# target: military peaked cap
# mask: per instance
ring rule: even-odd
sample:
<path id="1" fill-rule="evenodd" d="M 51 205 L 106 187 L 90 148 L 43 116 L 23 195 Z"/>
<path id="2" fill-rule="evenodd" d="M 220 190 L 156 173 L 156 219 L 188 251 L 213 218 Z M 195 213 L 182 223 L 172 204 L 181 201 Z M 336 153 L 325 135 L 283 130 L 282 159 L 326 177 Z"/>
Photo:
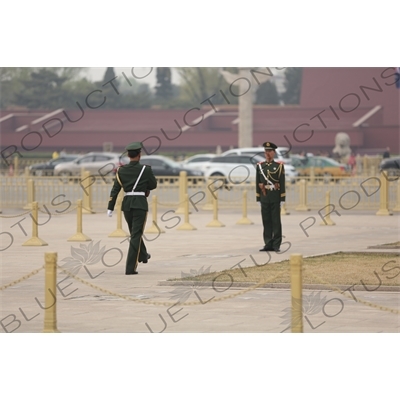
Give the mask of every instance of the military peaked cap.
<path id="1" fill-rule="evenodd" d="M 277 147 L 274 143 L 268 142 L 264 142 L 266 143 L 263 143 L 264 150 L 273 150 L 277 149 Z"/>
<path id="2" fill-rule="evenodd" d="M 133 142 L 131 143 L 126 146 L 126 150 L 128 151 L 133 150 L 141 150 L 142 146 L 142 143 L 140 142 Z"/>

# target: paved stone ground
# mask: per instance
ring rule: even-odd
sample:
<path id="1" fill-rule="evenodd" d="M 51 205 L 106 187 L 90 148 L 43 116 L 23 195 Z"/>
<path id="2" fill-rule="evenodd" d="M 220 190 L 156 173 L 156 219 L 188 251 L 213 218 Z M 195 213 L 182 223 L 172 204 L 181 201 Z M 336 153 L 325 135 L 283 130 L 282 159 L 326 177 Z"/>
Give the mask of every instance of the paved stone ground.
<path id="1" fill-rule="evenodd" d="M 253 225 L 237 225 L 242 216 L 240 211 L 221 211 L 217 218 L 225 227 L 206 227 L 214 219 L 211 211 L 194 212 L 190 216 L 190 222 L 196 230 L 185 231 L 176 229 L 183 223 L 183 216 L 158 210 L 158 225 L 165 233 L 145 235 L 146 244 L 152 257 L 147 265 L 139 264 L 139 275 L 124 276 L 124 265 L 128 243 L 123 237 L 117 238 L 107 236 L 117 228 L 116 214 L 110 219 L 104 213 L 84 214 L 82 231 L 93 241 L 81 242 L 66 241 L 77 232 L 76 212 L 63 215 L 39 215 L 38 235 L 48 246 L 22 246 L 32 235 L 32 221 L 29 215 L 12 218 L 6 218 L 23 212 L 16 209 L 3 209 L 0 234 L 1 286 L 11 282 L 43 266 L 45 252 L 57 252 L 58 264 L 71 271 L 66 259 L 75 260 L 78 276 L 96 287 L 88 286 L 58 270 L 57 315 L 60 332 L 289 332 L 291 296 L 289 288 L 277 289 L 260 288 L 251 290 L 235 287 L 166 286 L 165 281 L 171 278 L 197 273 L 201 270 L 220 271 L 231 268 L 238 264 L 244 267 L 268 262 L 268 254 L 257 251 L 263 246 L 261 218 L 258 212 L 248 213 Z M 282 216 L 284 241 L 282 254 L 271 254 L 271 262 L 287 259 L 294 253 L 301 253 L 304 257 L 342 251 L 381 251 L 367 247 L 400 241 L 400 213 L 389 216 L 376 216 L 373 212 L 331 214 L 334 226 L 323 226 L 317 211 L 299 212 L 289 210 L 290 214 Z M 315 307 L 305 310 L 304 332 L 400 332 L 400 315 L 368 306 L 328 290 L 303 290 L 303 299 Z M 42 332 L 44 316 L 44 270 L 13 286 L 1 291 L 0 332 Z M 400 310 L 400 292 L 378 291 L 373 292 L 361 291 L 354 292 L 356 298 L 393 309 Z M 97 289 L 101 287 L 119 296 Z M 397 254 L 399 250 L 385 250 Z M 151 225 L 151 212 L 147 226 Z M 123 297 L 128 295 L 134 302 Z M 121 227 L 126 230 L 124 220 Z"/>

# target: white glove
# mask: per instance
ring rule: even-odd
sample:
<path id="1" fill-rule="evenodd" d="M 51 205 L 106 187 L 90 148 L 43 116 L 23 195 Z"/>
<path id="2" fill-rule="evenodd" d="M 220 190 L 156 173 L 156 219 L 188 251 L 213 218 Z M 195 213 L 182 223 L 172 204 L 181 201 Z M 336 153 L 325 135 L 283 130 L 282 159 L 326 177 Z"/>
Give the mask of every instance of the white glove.
<path id="1" fill-rule="evenodd" d="M 107 210 L 107 213 L 108 217 L 112 217 L 113 211 L 111 210 Z"/>
<path id="2" fill-rule="evenodd" d="M 282 201 L 280 203 L 280 207 L 282 207 L 285 203 L 286 202 Z"/>

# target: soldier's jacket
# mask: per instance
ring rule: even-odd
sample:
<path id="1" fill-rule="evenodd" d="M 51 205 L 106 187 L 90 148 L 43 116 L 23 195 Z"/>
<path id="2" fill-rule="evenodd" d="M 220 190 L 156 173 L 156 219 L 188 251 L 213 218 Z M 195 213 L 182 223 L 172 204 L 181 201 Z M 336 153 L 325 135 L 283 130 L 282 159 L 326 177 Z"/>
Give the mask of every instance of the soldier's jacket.
<path id="1" fill-rule="evenodd" d="M 258 163 L 256 167 L 256 201 L 259 202 L 259 201 L 268 203 L 285 201 L 286 194 L 285 191 L 285 176 L 284 165 L 275 161 L 268 163 L 267 161 L 263 161 Z M 267 178 L 274 186 L 275 190 L 268 190 L 268 183 Z M 265 184 L 265 193 L 264 195 L 262 188 Z"/>
<path id="2" fill-rule="evenodd" d="M 128 164 L 118 168 L 112 189 L 110 195 L 108 206 L 108 210 L 113 210 L 119 193 L 122 188 L 124 192 L 131 192 L 140 173 L 144 165 L 137 161 L 132 161 Z M 144 192 L 155 189 L 157 186 L 157 181 L 150 166 L 146 166 L 135 189 L 135 192 Z M 140 209 L 148 211 L 148 205 L 146 196 L 135 195 L 133 196 L 124 196 L 122 204 L 122 211 L 128 211 L 133 208 L 136 209 Z"/>

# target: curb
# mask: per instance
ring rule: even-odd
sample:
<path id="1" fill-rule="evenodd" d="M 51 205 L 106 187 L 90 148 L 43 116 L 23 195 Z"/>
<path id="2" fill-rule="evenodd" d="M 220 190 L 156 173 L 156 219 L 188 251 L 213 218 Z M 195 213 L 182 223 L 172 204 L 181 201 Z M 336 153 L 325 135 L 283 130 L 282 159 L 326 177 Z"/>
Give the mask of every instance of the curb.
<path id="1" fill-rule="evenodd" d="M 247 288 L 258 285 L 257 283 L 245 282 L 222 282 L 216 283 L 212 281 L 159 281 L 157 285 L 160 286 L 193 286 L 197 287 L 202 286 L 210 288 L 243 288 Z M 400 286 L 382 286 L 374 290 L 366 290 L 363 285 L 336 285 L 335 288 L 345 291 L 350 288 L 354 291 L 364 291 L 368 293 L 379 291 L 390 292 L 400 292 Z M 258 289 L 291 289 L 291 285 L 286 283 L 267 283 L 257 288 Z M 303 289 L 308 290 L 322 290 L 333 291 L 328 285 L 315 284 L 303 284 Z"/>

